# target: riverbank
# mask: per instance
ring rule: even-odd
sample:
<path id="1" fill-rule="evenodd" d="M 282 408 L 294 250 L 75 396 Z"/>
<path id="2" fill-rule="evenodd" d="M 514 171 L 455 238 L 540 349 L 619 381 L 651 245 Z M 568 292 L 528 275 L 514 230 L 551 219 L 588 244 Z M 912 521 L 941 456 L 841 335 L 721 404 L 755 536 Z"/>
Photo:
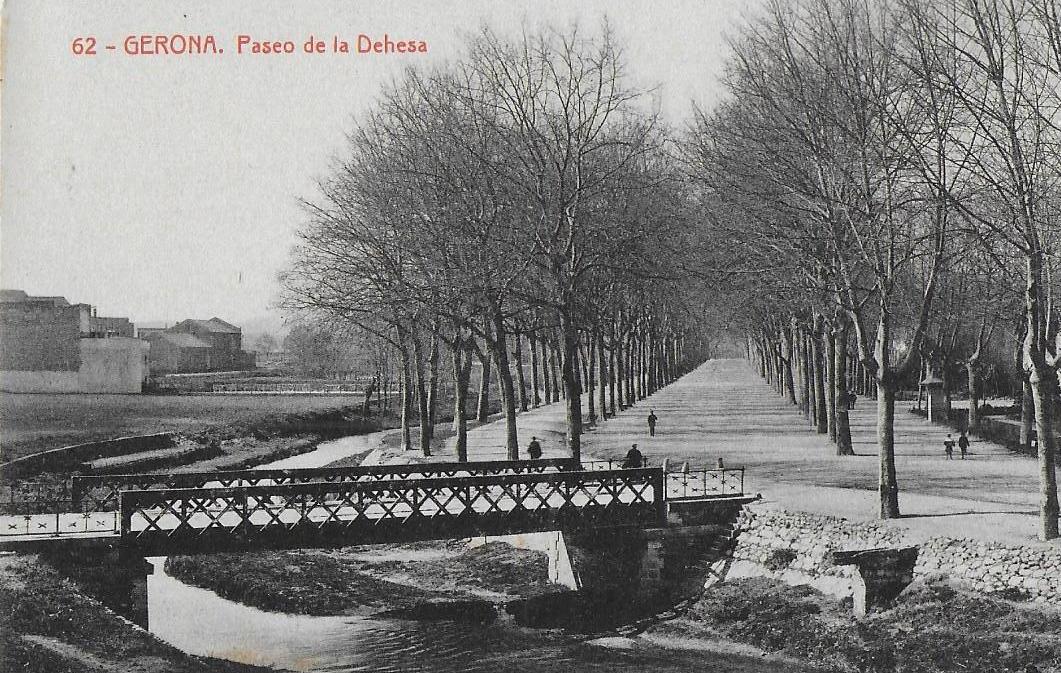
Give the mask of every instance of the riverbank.
<path id="1" fill-rule="evenodd" d="M 919 581 L 904 591 L 890 609 L 859 618 L 852 616 L 850 600 L 840 602 L 807 586 L 793 587 L 769 578 L 747 578 L 718 584 L 702 596 L 681 618 L 652 627 L 643 637 L 653 640 L 724 638 L 749 645 L 770 654 L 792 657 L 821 666 L 821 670 L 848 673 L 933 673 L 971 671 L 1056 673 L 1061 670 L 1061 610 L 986 597 L 941 581 Z"/>
<path id="2" fill-rule="evenodd" d="M 548 560 L 543 552 L 519 549 L 498 541 L 470 549 L 464 540 L 410 544 L 362 546 L 333 550 L 310 550 L 169 557 L 166 564 L 166 573 L 186 583 L 213 591 L 221 597 L 268 611 L 321 616 L 334 615 L 471 618 L 476 620 L 496 616 L 495 605 L 567 590 L 548 581 Z"/>
<path id="3" fill-rule="evenodd" d="M 0 460 L 5 462 L 29 454 L 60 447 L 121 437 L 166 432 L 173 432 L 192 437 L 226 433 L 230 430 L 241 430 L 240 434 L 254 434 L 255 429 L 280 429 L 284 424 L 304 420 L 338 411 L 344 413 L 360 411 L 359 397 L 342 396 L 166 395 L 115 395 L 93 394 L 75 395 L 8 394 L 0 396 L 0 423 L 4 428 L 4 439 Z M 299 434 L 296 429 L 286 434 Z"/>
<path id="4" fill-rule="evenodd" d="M 118 615 L 85 592 L 83 588 L 34 556 L 0 556 L 0 670 L 33 673 L 84 673 L 88 671 L 116 673 L 264 673 L 267 669 L 224 661 L 191 656 L 167 644 Z"/>

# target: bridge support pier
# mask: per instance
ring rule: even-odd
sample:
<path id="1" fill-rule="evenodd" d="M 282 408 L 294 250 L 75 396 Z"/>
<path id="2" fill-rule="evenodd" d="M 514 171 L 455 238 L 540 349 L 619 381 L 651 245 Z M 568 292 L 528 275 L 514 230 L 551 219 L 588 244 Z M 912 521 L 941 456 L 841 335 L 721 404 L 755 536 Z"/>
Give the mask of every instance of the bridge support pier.
<path id="1" fill-rule="evenodd" d="M 596 596 L 607 605 L 613 599 L 622 609 L 657 610 L 698 594 L 710 576 L 713 564 L 726 557 L 729 528 L 711 525 L 619 531 L 608 531 L 568 535 L 566 540 L 577 584 L 589 596 Z"/>
<path id="2" fill-rule="evenodd" d="M 665 527 L 642 529 L 618 528 L 568 533 L 564 536 L 576 583 L 586 594 L 602 597 L 607 609 L 657 610 L 698 595 L 710 578 L 715 580 L 731 559 L 734 536 L 734 526 L 745 501 L 726 503 L 705 501 L 699 502 L 669 503 Z M 615 605 L 610 607 L 609 597 L 616 597 Z"/>
<path id="3" fill-rule="evenodd" d="M 54 552 L 42 553 L 50 563 L 74 580 L 88 592 L 122 616 L 144 628 L 148 628 L 148 598 L 147 579 L 153 572 L 153 568 L 142 555 L 130 552 L 117 545 L 86 545 L 58 548 Z"/>
<path id="4" fill-rule="evenodd" d="M 856 615 L 863 616 L 875 609 L 887 608 L 900 593 L 911 583 L 918 553 L 917 546 L 893 549 L 879 548 L 875 549 L 833 552 L 833 561 L 838 565 L 855 565 L 858 569 L 861 582 L 856 583 L 853 608 Z"/>

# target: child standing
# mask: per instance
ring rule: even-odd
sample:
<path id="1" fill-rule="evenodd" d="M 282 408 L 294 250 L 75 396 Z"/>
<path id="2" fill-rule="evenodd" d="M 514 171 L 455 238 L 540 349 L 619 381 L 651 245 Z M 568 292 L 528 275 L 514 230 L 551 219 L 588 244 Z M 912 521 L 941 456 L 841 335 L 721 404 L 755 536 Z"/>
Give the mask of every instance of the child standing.
<path id="1" fill-rule="evenodd" d="M 965 431 L 962 431 L 959 438 L 957 443 L 960 450 L 960 456 L 963 461 L 966 457 L 968 449 L 970 443 Z"/>
<path id="2" fill-rule="evenodd" d="M 951 460 L 953 456 L 953 452 L 955 443 L 953 439 L 951 434 L 948 433 L 946 438 L 944 442 L 944 448 L 947 459 Z"/>

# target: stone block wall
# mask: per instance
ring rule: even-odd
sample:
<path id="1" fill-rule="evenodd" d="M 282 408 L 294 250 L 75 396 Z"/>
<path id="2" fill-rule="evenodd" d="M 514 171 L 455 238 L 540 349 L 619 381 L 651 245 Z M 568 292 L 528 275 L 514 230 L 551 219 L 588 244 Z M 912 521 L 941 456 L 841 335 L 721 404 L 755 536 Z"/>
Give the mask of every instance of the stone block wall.
<path id="1" fill-rule="evenodd" d="M 943 574 L 983 593 L 1002 592 L 1043 602 L 1061 603 L 1061 549 L 1055 547 L 1011 545 L 964 539 L 938 538 L 930 539 L 921 544 L 918 562 L 915 568 L 915 575 Z"/>
<path id="2" fill-rule="evenodd" d="M 740 574 L 748 574 L 748 567 L 754 565 L 759 573 L 794 583 L 807 583 L 834 595 L 852 595 L 858 582 L 858 572 L 853 566 L 835 565 L 832 556 L 834 551 L 917 546 L 919 550 L 913 578 L 942 575 L 982 593 L 1005 592 L 1011 596 L 1061 604 L 1061 548 L 1034 545 L 1017 545 L 938 537 L 916 541 L 903 531 L 874 522 L 852 522 L 841 518 L 798 512 L 746 508 L 737 522 L 741 530 L 734 553 L 734 561 L 743 563 L 745 568 L 736 567 Z"/>
<path id="3" fill-rule="evenodd" d="M 78 306 L 60 306 L 50 301 L 25 301 L 0 304 L 0 370 L 16 372 L 76 372 L 80 366 L 80 315 Z"/>

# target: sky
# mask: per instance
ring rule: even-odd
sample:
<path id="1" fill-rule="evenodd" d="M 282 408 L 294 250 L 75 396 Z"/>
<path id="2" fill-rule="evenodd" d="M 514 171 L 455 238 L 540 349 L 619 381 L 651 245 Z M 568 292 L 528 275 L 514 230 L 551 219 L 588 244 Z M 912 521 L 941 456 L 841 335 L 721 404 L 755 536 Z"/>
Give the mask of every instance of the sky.
<path id="1" fill-rule="evenodd" d="M 736 27 L 747 10 L 742 0 L 359 0 L 290 2 L 64 1 L 6 0 L 3 11 L 3 87 L 0 104 L 0 286 L 97 305 L 100 315 L 128 316 L 135 322 L 172 322 L 188 317 L 221 317 L 235 323 L 279 324 L 277 273 L 283 269 L 304 217 L 297 200 L 314 198 L 317 181 L 343 151 L 346 132 L 373 101 L 381 85 L 409 65 L 427 65 L 459 54 L 463 37 L 485 23 L 503 33 L 526 23 L 578 24 L 595 29 L 606 15 L 625 47 L 630 74 L 639 85 L 658 87 L 663 114 L 675 124 L 687 119 L 693 102 L 709 108 L 722 96 L 718 78 L 726 50 L 724 34 Z M 310 34 L 330 46 L 333 35 L 351 42 L 360 34 L 428 42 L 427 55 L 306 54 L 301 51 Z M 215 55 L 126 55 L 123 45 L 127 35 L 211 34 L 224 53 Z M 257 40 L 291 40 L 295 54 L 264 55 L 236 54 L 238 34 Z M 74 55 L 75 38 L 94 38 L 96 55 Z"/>

